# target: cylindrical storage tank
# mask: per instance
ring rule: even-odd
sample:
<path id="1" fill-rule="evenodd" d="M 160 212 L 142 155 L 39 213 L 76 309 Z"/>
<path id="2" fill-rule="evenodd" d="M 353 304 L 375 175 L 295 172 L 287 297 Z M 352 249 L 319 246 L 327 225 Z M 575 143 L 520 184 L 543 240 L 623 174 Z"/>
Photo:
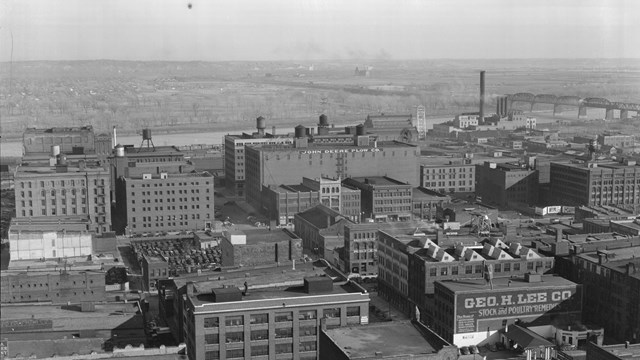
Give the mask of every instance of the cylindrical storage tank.
<path id="1" fill-rule="evenodd" d="M 365 135 L 366 133 L 365 128 L 363 124 L 360 124 L 356 126 L 356 135 L 358 136 Z"/>
<path id="2" fill-rule="evenodd" d="M 321 114 L 319 117 L 319 125 L 323 127 L 329 126 L 328 125 L 328 119 L 326 115 L 325 114 Z"/>
<path id="3" fill-rule="evenodd" d="M 306 135 L 306 129 L 303 125 L 299 125 L 294 128 L 295 136 L 295 138 L 304 138 Z"/>
<path id="4" fill-rule="evenodd" d="M 266 122 L 264 118 L 265 117 L 259 116 L 256 120 L 256 128 L 260 130 L 261 128 L 262 130 L 266 129 Z"/>
<path id="5" fill-rule="evenodd" d="M 125 155 L 125 149 L 123 145 L 119 144 L 117 144 L 115 148 L 115 156 L 118 157 L 124 157 Z"/>
<path id="6" fill-rule="evenodd" d="M 143 140 L 150 140 L 152 139 L 151 130 L 152 129 L 143 129 L 142 134 Z"/>
<path id="7" fill-rule="evenodd" d="M 58 145 L 54 145 L 52 146 L 51 147 L 51 156 L 55 157 L 60 154 L 60 146 Z"/>

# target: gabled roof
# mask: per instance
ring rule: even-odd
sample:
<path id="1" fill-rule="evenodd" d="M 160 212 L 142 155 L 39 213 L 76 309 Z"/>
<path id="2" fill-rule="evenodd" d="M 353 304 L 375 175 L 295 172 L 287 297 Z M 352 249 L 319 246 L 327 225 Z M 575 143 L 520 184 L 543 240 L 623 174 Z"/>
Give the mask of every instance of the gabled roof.
<path id="1" fill-rule="evenodd" d="M 320 204 L 315 206 L 296 215 L 308 222 L 314 226 L 319 229 L 324 229 L 329 227 L 344 218 L 340 213 L 325 206 Z"/>

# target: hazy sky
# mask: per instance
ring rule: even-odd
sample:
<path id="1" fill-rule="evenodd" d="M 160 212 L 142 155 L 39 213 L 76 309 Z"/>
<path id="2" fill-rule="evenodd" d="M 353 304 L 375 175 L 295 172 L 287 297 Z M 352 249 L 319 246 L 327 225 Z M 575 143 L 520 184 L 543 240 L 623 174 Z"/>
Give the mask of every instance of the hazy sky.
<path id="1" fill-rule="evenodd" d="M 11 34 L 13 34 L 13 60 L 72 60 L 95 59 L 147 60 L 293 60 L 369 58 L 415 59 L 446 58 L 640 58 L 640 0 L 327 0 L 1 0 L 0 5 L 0 61 L 8 61 L 11 53 Z"/>

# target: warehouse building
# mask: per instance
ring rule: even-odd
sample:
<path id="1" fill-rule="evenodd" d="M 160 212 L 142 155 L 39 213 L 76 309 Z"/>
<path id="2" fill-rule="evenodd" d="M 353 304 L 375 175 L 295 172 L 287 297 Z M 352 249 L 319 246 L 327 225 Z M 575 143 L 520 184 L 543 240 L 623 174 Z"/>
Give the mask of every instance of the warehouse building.
<path id="1" fill-rule="evenodd" d="M 497 206 L 502 208 L 515 205 L 523 205 L 532 206 L 536 204 L 538 200 L 538 171 L 526 164 L 516 163 L 507 163 L 499 164 L 492 162 L 486 162 L 482 165 L 476 165 L 476 195 L 481 198 L 483 203 Z"/>
<path id="2" fill-rule="evenodd" d="M 475 192 L 475 178 L 476 166 L 473 164 L 459 163 L 461 164 L 422 164 L 420 167 L 420 183 L 422 187 L 435 191 L 443 193 L 466 192 Z"/>
<path id="3" fill-rule="evenodd" d="M 340 179 L 323 177 L 312 179 L 306 177 L 302 179 L 302 184 L 294 185 L 264 186 L 262 193 L 262 209 L 270 220 L 275 220 L 277 225 L 283 226 L 292 223 L 295 215 L 316 205 L 321 204 L 336 211 L 355 222 L 360 222 L 360 206 L 361 192 L 357 189 L 342 185 Z"/>
<path id="4" fill-rule="evenodd" d="M 460 281 L 450 280 L 435 282 L 434 300 L 436 309 L 433 329 L 446 340 L 458 346 L 475 345 L 492 337 L 493 342 L 502 341 L 502 337 L 509 338 L 508 333 L 500 335 L 499 331 L 514 325 L 523 326 L 544 338 L 553 336 L 553 324 L 570 323 L 581 320 L 582 306 L 582 286 L 558 276 L 542 276 L 538 274 L 525 274 L 524 278 L 493 278 Z"/>
<path id="5" fill-rule="evenodd" d="M 329 135 L 322 137 L 306 137 L 304 127 L 298 126 L 296 130 L 296 138 L 293 145 L 265 145 L 258 147 L 247 146 L 246 151 L 246 191 L 247 199 L 252 205 L 260 207 L 261 194 L 263 186 L 297 183 L 305 177 L 312 178 L 323 176 L 334 178 L 393 175 L 395 179 L 417 186 L 418 180 L 418 166 L 417 159 L 420 153 L 419 147 L 399 142 L 370 142 L 369 135 L 349 135 L 343 143 L 338 143 L 336 137 Z M 327 142 L 320 141 L 326 138 Z"/>
<path id="6" fill-rule="evenodd" d="M 15 186 L 14 190 L 16 202 L 16 218 L 20 220 L 45 218 L 54 221 L 62 221 L 68 218 L 75 218 L 77 222 L 86 219 L 91 224 L 88 230 L 100 234 L 111 231 L 111 211 L 110 180 L 109 171 L 95 162 L 89 162 L 82 160 L 70 164 L 64 154 L 51 156 L 49 164 L 39 163 L 32 163 L 17 167 L 14 180 Z"/>
<path id="7" fill-rule="evenodd" d="M 224 161 L 225 177 L 225 187 L 229 190 L 236 196 L 241 197 L 245 197 L 245 180 L 246 176 L 245 165 L 245 146 L 252 145 L 266 145 L 289 144 L 293 144 L 293 137 L 287 134 L 280 135 L 276 135 L 274 126 L 272 133 L 265 133 L 266 123 L 264 117 L 258 117 L 256 121 L 257 132 L 251 134 L 245 133 L 238 135 L 226 135 L 224 141 L 224 153 L 225 157 Z"/>
<path id="8" fill-rule="evenodd" d="M 52 219 L 39 217 L 41 218 L 14 218 L 11 222 L 8 233 L 12 261 L 68 257 L 88 256 L 92 254 L 93 248 L 93 236 L 90 231 L 91 225 L 87 219 L 79 218 L 66 218 Z"/>
<path id="9" fill-rule="evenodd" d="M 295 234 L 287 229 L 272 230 L 266 229 L 245 229 L 247 230 L 228 231 L 224 231 L 219 243 L 221 254 L 221 265 L 224 267 L 239 267 L 255 266 L 269 264 L 285 264 L 297 261 L 301 261 L 303 257 L 302 250 L 302 240 Z"/>
<path id="10" fill-rule="evenodd" d="M 28 302 L 51 302 L 55 304 L 65 304 L 69 302 L 76 303 L 86 301 L 103 301 L 105 297 L 105 271 L 72 271 L 64 268 L 57 272 L 41 272 L 36 270 L 24 272 L 3 271 L 0 277 L 1 283 L 1 304 Z"/>
<path id="11" fill-rule="evenodd" d="M 412 219 L 412 185 L 386 176 L 371 176 L 369 177 L 362 177 L 346 178 L 343 183 L 361 191 L 361 210 L 364 218 L 372 219 L 375 222 L 384 222 L 407 221 Z"/>
<path id="12" fill-rule="evenodd" d="M 550 177 L 552 196 L 558 205 L 580 206 L 609 205 L 613 206 L 620 205 L 640 205 L 640 167 L 632 160 L 624 160 L 620 162 L 595 162 L 563 164 L 559 163 L 551 163 L 551 170 Z"/>
<path id="13" fill-rule="evenodd" d="M 368 323 L 369 295 L 363 288 L 352 282 L 330 278 L 332 270 L 318 264 L 304 263 L 292 268 L 277 267 L 254 269 L 246 268 L 241 271 L 221 273 L 218 280 L 187 282 L 178 278 L 160 281 L 160 315 L 165 318 L 177 340 L 187 344 L 187 353 L 190 359 L 220 359 L 260 357 L 266 358 L 317 359 L 320 326 L 322 320 L 328 328 L 333 328 Z"/>

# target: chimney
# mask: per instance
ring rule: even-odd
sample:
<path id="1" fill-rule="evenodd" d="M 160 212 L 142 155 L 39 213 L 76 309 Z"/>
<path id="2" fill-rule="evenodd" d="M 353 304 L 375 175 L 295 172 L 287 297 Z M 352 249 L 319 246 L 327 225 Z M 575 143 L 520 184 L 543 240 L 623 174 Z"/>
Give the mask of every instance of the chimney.
<path id="1" fill-rule="evenodd" d="M 484 122 L 484 107 L 485 87 L 485 71 L 481 71 L 480 74 L 480 92 L 479 113 L 479 122 L 482 123 Z"/>
<path id="2" fill-rule="evenodd" d="M 272 135 L 275 136 L 276 134 L 276 126 L 272 126 Z"/>
<path id="3" fill-rule="evenodd" d="M 116 130 L 116 126 L 113 126 L 113 141 L 112 146 L 113 144 L 112 148 L 115 148 L 117 144 L 117 137 Z"/>
<path id="4" fill-rule="evenodd" d="M 187 296 L 193 296 L 195 292 L 195 287 L 194 283 L 190 281 L 186 284 L 186 288 Z"/>
<path id="5" fill-rule="evenodd" d="M 560 228 L 556 228 L 556 241 L 558 242 L 562 240 L 563 238 L 563 230 Z"/>

